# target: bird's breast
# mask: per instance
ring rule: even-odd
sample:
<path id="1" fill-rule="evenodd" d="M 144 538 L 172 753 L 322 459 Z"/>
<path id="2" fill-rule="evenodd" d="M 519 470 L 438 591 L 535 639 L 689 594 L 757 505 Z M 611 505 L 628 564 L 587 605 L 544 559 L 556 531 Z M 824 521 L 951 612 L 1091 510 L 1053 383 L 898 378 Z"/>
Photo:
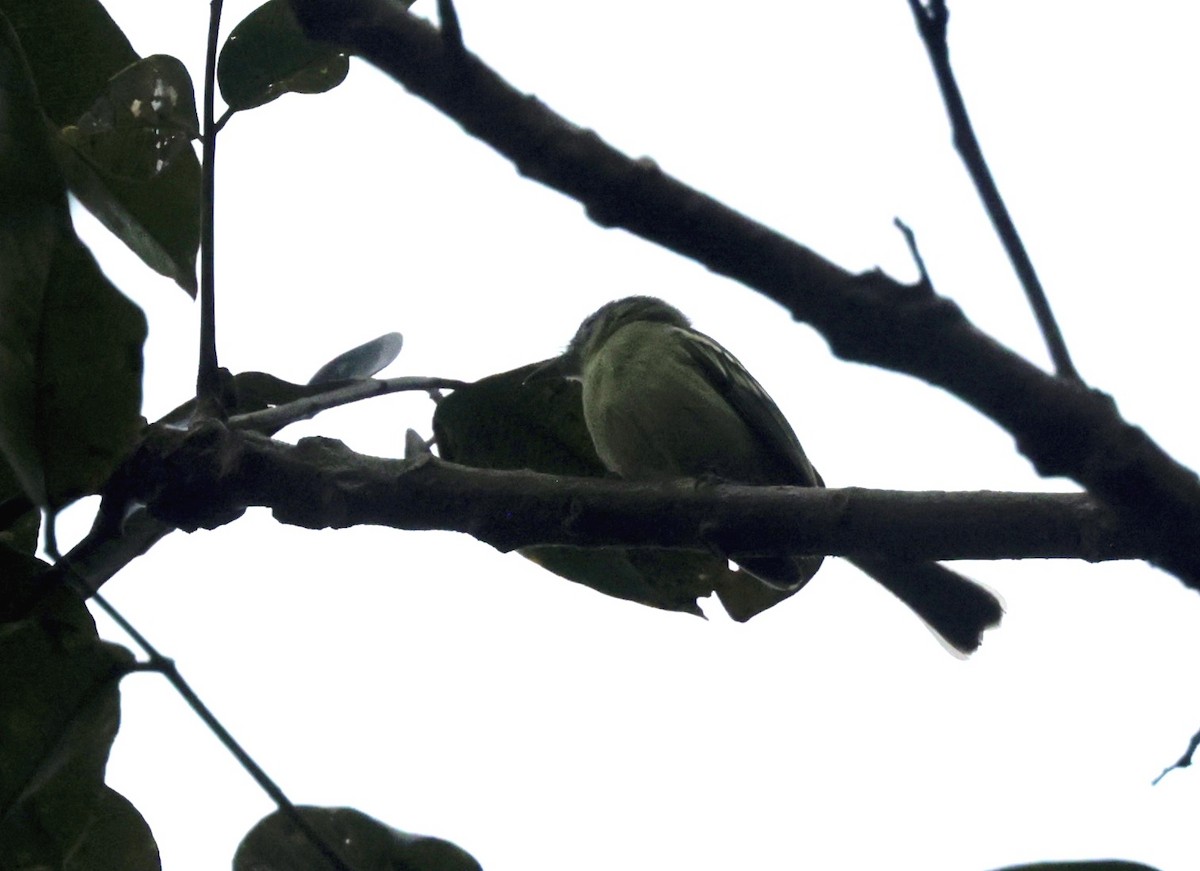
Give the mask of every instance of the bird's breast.
<path id="1" fill-rule="evenodd" d="M 759 446 L 752 431 L 672 336 L 655 325 L 635 324 L 618 331 L 590 361 L 583 372 L 583 400 L 586 423 L 601 461 L 612 471 L 632 480 L 714 474 L 727 479 L 752 483 L 764 481 Z M 643 330 L 658 330 L 658 335 L 645 335 Z"/>

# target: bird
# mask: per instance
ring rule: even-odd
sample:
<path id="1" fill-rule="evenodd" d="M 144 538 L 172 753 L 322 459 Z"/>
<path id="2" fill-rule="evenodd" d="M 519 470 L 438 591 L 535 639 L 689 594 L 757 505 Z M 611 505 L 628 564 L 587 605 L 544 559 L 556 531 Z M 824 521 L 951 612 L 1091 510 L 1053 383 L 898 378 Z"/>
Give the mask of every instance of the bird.
<path id="1" fill-rule="evenodd" d="M 583 417 L 597 454 L 607 470 L 629 481 L 650 481 L 689 477 L 757 485 L 824 486 L 823 480 L 806 455 L 795 432 L 772 398 L 734 355 L 715 340 L 693 328 L 683 312 L 655 296 L 629 296 L 603 305 L 583 321 L 562 355 L 546 364 L 536 377 L 552 374 L 582 382 Z M 992 592 L 937 564 L 868 556 L 851 560 L 912 608 L 947 645 L 964 655 L 978 648 L 984 630 L 998 623 L 1004 610 Z M 816 574 L 823 556 L 763 555 L 733 556 L 740 569 L 772 588 L 795 592 Z"/>

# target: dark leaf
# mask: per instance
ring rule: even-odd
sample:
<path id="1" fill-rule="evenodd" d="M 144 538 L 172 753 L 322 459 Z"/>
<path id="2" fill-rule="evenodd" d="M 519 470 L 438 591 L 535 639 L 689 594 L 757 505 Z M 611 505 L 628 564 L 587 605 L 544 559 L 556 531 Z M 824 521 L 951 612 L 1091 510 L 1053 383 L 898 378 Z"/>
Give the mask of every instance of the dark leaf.
<path id="1" fill-rule="evenodd" d="M 563 578 L 582 584 L 607 595 L 662 609 L 704 616 L 696 600 L 712 594 L 716 574 L 728 571 L 724 563 L 704 554 L 679 551 L 625 548 L 585 549 L 562 546 L 522 547 L 518 552 L 524 557 Z"/>
<path id="2" fill-rule="evenodd" d="M 440 455 L 447 460 L 481 468 L 506 469 L 531 469 L 536 471 L 577 476 L 605 477 L 607 473 L 595 452 L 583 418 L 581 385 L 577 382 L 557 379 L 524 380 L 541 364 L 533 364 L 511 371 L 490 376 L 457 390 L 438 403 L 434 416 L 434 431 Z"/>
<path id="3" fill-rule="evenodd" d="M 239 373 L 233 376 L 233 392 L 236 403 L 230 413 L 242 414 L 262 410 L 291 402 L 317 394 L 328 388 L 295 384 L 264 372 L 251 371 Z"/>
<path id="4" fill-rule="evenodd" d="M 133 660 L 125 649 L 100 641 L 83 602 L 63 588 L 39 610 L 37 617 L 0 625 L 0 711 L 0 853 L 11 868 L 73 868 L 70 859 L 86 842 L 99 812 L 110 810 L 102 777 L 119 720 L 118 677 Z"/>
<path id="5" fill-rule="evenodd" d="M 91 820 L 69 862 L 66 871 L 160 871 L 161 863 L 157 847 L 149 827 L 140 813 L 125 797 L 105 785 L 101 790 Z"/>
<path id="6" fill-rule="evenodd" d="M 430 447 L 430 443 L 415 430 L 409 427 L 405 433 L 405 447 L 403 455 L 405 459 L 417 459 L 418 457 L 431 455 Z"/>
<path id="7" fill-rule="evenodd" d="M 31 550 L 24 549 L 25 541 L 14 541 L 11 534 L 0 535 L 0 624 L 22 619 L 28 615 L 31 607 L 45 592 L 45 582 L 43 574 L 48 565 L 34 557 Z M 0 709 L 4 701 L 0 700 Z M 0 625 L 0 633 L 4 627 Z"/>
<path id="8" fill-rule="evenodd" d="M 33 509 L 32 503 L 22 494 L 0 504 L 0 511 L 8 511 L 12 509 L 24 509 L 13 519 L 0 529 L 0 548 L 7 548 L 20 554 L 31 556 L 37 549 L 39 537 L 41 517 L 40 512 Z M 2 578 L 0 584 L 7 582 L 8 578 Z"/>
<path id="9" fill-rule="evenodd" d="M 38 446 L 44 469 L 49 506 L 57 507 L 98 490 L 135 442 L 145 422 L 140 415 L 142 364 L 142 347 L 148 330 L 144 315 L 103 276 L 89 251 L 73 238 L 59 244 L 45 293 L 37 359 L 39 383 L 36 405 Z"/>
<path id="10" fill-rule="evenodd" d="M 329 389 L 327 385 L 301 385 L 286 381 L 270 374 L 256 371 L 243 372 L 233 375 L 222 369 L 221 376 L 227 401 L 225 408 L 230 416 L 256 412 L 322 393 Z M 174 409 L 163 417 L 160 422 L 186 426 L 193 420 L 197 404 L 193 397 Z"/>
<path id="11" fill-rule="evenodd" d="M 105 90 L 75 124 L 62 130 L 65 141 L 92 163 L 115 177 L 137 181 L 147 181 L 163 173 L 172 161 L 190 149 L 190 141 L 200 135 L 192 82 L 181 61 L 166 55 L 155 55 L 136 62 L 118 73 L 109 81 Z"/>
<path id="12" fill-rule="evenodd" d="M 336 849 L 346 866 L 364 869 L 394 869 L 406 871 L 482 871 L 479 863 L 464 850 L 450 842 L 432 837 L 411 834 L 394 829 L 354 809 L 302 806 L 297 809 L 306 821 L 321 837 L 326 844 Z M 259 822 L 244 838 L 234 856 L 233 871 L 324 871 L 330 864 L 282 812 L 276 811 Z"/>
<path id="13" fill-rule="evenodd" d="M 23 555 L 32 555 L 37 547 L 40 522 L 40 513 L 24 492 L 8 462 L 0 454 L 0 548 L 9 548 Z M 4 584 L 6 579 L 0 567 L 0 585 Z"/>
<path id="14" fill-rule="evenodd" d="M 199 237 L 199 165 L 191 148 L 174 140 L 167 149 L 173 157 L 153 179 L 131 180 L 127 172 L 137 167 L 154 166 L 163 152 L 143 147 L 125 149 L 112 143 L 96 144 L 97 155 L 89 160 L 61 139 L 53 143 L 72 189 L 81 202 L 154 270 L 173 279 L 192 295 L 196 292 L 195 261 Z M 0 0 L 0 11 L 7 15 L 26 53 L 44 113 L 59 127 L 77 127 L 82 115 L 93 113 L 110 86 L 110 79 L 138 61 L 137 54 L 100 3 L 95 0 Z M 115 167 L 98 159 L 102 154 L 115 163 Z"/>
<path id="15" fill-rule="evenodd" d="M 322 366 L 307 383 L 313 385 L 352 379 L 370 378 L 393 362 L 399 354 L 403 343 L 402 334 L 395 332 L 391 332 L 341 354 Z"/>
<path id="16" fill-rule="evenodd" d="M 197 291 L 196 259 L 199 246 L 201 169 L 194 152 L 186 143 L 156 176 L 139 179 L 123 176 L 93 161 L 70 144 L 66 136 L 59 136 L 53 144 L 72 192 L 85 207 L 154 271 L 171 279 L 194 298 Z M 151 160 L 143 149 L 140 156 L 129 155 L 128 163 Z M 126 162 L 117 154 L 117 162 Z"/>
<path id="17" fill-rule="evenodd" d="M 68 229 L 66 196 L 49 148 L 33 85 L 15 35 L 4 20 L 0 18 L 0 450 L 24 492 L 40 505 L 46 502 L 45 481 L 36 439 L 36 354 L 42 302 L 57 241 Z"/>
<path id="18" fill-rule="evenodd" d="M 349 66 L 348 55 L 325 44 L 309 40 L 301 30 L 293 15 L 288 0 L 268 0 L 237 25 L 230 34 L 220 53 L 217 70 L 217 78 L 222 96 L 231 109 L 242 110 L 257 107 L 288 93 L 320 93 L 333 89 L 345 79 Z"/>
<path id="19" fill-rule="evenodd" d="M 56 507 L 99 488 L 140 430 L 141 348 L 147 329 L 142 313 L 106 280 L 71 228 L 64 186 L 52 156 L 44 121 L 35 101 L 34 90 L 13 33 L 0 21 L 0 252 L 0 450 L 27 497 L 41 506 Z"/>
<path id="20" fill-rule="evenodd" d="M 195 260 L 199 244 L 201 172 L 190 140 L 199 134 L 192 83 L 184 66 L 173 57 L 158 55 L 137 62 L 117 73 L 79 121 L 63 129 L 55 148 L 73 192 L 84 206 L 154 270 L 171 278 L 192 295 L 196 292 Z"/>
<path id="21" fill-rule="evenodd" d="M 110 77 L 138 59 L 136 52 L 98 0 L 0 0 L 0 11 L 8 18 L 22 45 L 36 84 L 42 108 L 48 117 L 59 127 L 72 123 L 84 113 L 106 86 Z"/>

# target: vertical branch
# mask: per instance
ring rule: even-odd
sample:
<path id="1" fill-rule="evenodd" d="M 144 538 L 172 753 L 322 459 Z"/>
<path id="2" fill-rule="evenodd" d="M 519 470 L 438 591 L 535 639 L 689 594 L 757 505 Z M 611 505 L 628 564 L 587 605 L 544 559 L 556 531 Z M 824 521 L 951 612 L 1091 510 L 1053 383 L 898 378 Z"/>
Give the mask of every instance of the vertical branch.
<path id="1" fill-rule="evenodd" d="M 202 175 L 201 196 L 200 274 L 200 339 L 196 390 L 199 408 L 206 413 L 219 413 L 222 409 L 216 342 L 215 312 L 214 251 L 215 157 L 218 126 L 214 119 L 214 95 L 218 37 L 223 0 L 211 0 L 203 89 Z"/>
<path id="2" fill-rule="evenodd" d="M 452 0 L 438 0 L 437 5 L 442 36 L 447 48 L 459 56 L 463 55 L 465 51 L 460 23 Z"/>
<path id="3" fill-rule="evenodd" d="M 964 101 L 950 66 L 946 36 L 948 11 L 944 0 L 930 0 L 928 7 L 920 0 L 907 0 L 930 58 L 952 127 L 954 142 L 1026 294 L 1047 346 L 1057 375 L 1076 381 L 1082 381 L 1071 359 L 1041 283 L 990 172 L 968 116 Z"/>

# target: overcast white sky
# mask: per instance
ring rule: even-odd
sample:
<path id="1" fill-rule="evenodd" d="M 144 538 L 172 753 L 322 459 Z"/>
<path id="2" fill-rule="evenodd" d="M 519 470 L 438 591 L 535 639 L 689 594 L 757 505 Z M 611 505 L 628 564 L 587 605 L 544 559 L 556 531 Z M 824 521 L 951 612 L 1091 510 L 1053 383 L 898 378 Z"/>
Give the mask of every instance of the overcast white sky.
<path id="1" fill-rule="evenodd" d="M 1144 565 L 1034 562 L 961 565 L 1003 595 L 1009 613 L 972 661 L 953 660 L 902 605 L 846 564 L 831 560 L 804 592 L 742 626 L 709 607 L 709 622 L 607 599 L 460 535 L 365 529 L 318 533 L 286 528 L 256 512 L 218 532 L 171 536 L 107 586 L 104 592 L 169 656 L 245 746 L 297 802 L 354 806 L 398 828 L 454 839 L 491 871 L 919 868 L 929 871 L 981 871 L 1020 861 L 1115 856 L 1179 871 L 1196 867 L 1200 773 L 1181 771 L 1149 786 L 1200 725 L 1200 596 Z M 910 379 L 836 361 L 820 338 L 769 301 L 626 234 L 593 227 L 576 204 L 519 177 L 507 163 L 367 65 L 356 61 L 345 85 L 327 96 L 291 97 L 233 119 L 220 138 L 217 258 L 220 362 L 303 381 L 330 356 L 390 329 L 405 333 L 405 351 L 388 373 L 474 378 L 557 353 L 583 317 L 604 301 L 634 292 L 664 296 L 737 354 L 778 401 L 829 484 L 912 489 L 1065 489 L 1065 482 L 1039 480 L 1005 434 L 957 401 Z M 579 123 L 850 268 L 915 274 L 892 217 L 914 227 L 936 286 L 994 336 L 1040 363 L 1045 357 L 1031 317 L 953 151 L 932 75 L 904 0 L 731 4 L 653 0 L 635 5 L 459 0 L 466 43 L 512 81 Z M 953 2 L 951 53 L 982 142 L 1047 288 L 1080 371 L 1183 462 L 1198 465 L 1194 395 L 1198 171 L 1196 15 L 1185 3 Z M 240 837 L 271 806 L 159 678 L 128 678 L 109 780 L 145 813 L 170 871 L 226 867 Z M 183 293 L 110 246 L 100 250 L 107 270 L 150 316 L 145 413 L 153 419 L 183 400 L 192 386 L 197 309 Z M 400 455 L 405 427 L 430 432 L 428 399 L 391 397 L 328 414 L 282 435 L 329 434 L 368 454 Z M 206 3 L 108 3 L 139 52 L 177 54 L 200 80 Z M 229 0 L 227 28 L 256 5 Z"/>

